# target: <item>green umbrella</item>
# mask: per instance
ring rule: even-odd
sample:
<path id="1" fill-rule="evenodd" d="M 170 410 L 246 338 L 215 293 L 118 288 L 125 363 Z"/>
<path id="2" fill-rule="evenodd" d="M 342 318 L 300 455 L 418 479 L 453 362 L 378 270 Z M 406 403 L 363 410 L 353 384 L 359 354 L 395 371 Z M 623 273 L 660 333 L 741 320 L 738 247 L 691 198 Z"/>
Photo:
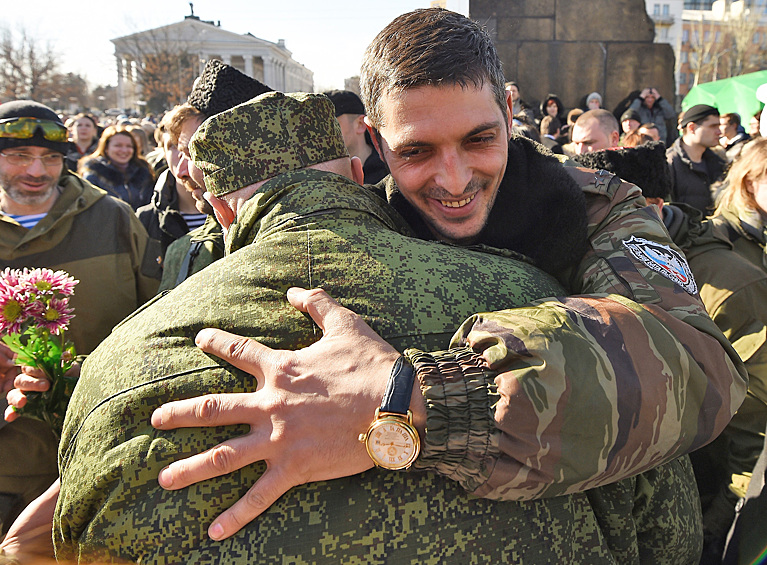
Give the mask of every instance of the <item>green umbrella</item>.
<path id="1" fill-rule="evenodd" d="M 711 82 L 700 84 L 692 88 L 682 102 L 682 110 L 685 111 L 692 106 L 698 104 L 706 104 L 716 107 L 721 114 L 735 112 L 739 114 L 743 123 L 747 125 L 750 119 L 754 114 L 762 109 L 763 104 L 756 99 L 756 89 L 761 85 L 767 83 L 767 69 L 756 72 Z"/>

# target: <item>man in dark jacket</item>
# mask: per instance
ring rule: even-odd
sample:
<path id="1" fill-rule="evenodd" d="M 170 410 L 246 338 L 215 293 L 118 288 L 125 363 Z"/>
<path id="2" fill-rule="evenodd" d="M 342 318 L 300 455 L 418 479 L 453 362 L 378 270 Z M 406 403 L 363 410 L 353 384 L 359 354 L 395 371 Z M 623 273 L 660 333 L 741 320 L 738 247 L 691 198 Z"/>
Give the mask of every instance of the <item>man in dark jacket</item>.
<path id="1" fill-rule="evenodd" d="M 700 104 L 689 108 L 682 117 L 680 123 L 683 133 L 665 153 L 671 170 L 672 180 L 672 201 L 689 204 L 706 215 L 710 213 L 713 204 L 711 185 L 722 177 L 725 165 L 725 161 L 710 149 L 719 145 L 719 111 L 711 106 Z"/>

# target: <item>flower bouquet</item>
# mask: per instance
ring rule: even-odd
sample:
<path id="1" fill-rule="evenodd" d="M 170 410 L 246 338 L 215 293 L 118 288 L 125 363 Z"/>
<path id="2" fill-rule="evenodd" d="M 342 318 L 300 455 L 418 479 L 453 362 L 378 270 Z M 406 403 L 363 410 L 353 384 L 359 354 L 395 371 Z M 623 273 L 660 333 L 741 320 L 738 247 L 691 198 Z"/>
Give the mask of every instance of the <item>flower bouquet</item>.
<path id="1" fill-rule="evenodd" d="M 67 305 L 78 281 L 63 271 L 53 271 L 49 269 L 5 269 L 0 274 L 0 334 L 2 340 L 16 355 L 16 364 L 40 369 L 51 382 L 50 388 L 44 392 L 26 392 L 27 404 L 17 411 L 21 414 L 48 422 L 58 437 L 61 431 L 68 402 L 78 377 L 65 376 L 75 361 L 76 352 L 73 343 L 65 339 L 65 332 L 73 316 L 73 310 Z"/>

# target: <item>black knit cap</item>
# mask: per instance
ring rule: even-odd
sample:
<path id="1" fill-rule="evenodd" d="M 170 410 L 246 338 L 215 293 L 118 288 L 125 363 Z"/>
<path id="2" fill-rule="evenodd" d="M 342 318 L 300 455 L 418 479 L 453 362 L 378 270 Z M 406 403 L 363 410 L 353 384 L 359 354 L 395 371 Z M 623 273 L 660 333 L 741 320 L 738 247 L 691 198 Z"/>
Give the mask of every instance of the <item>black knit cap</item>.
<path id="1" fill-rule="evenodd" d="M 29 100 L 17 100 L 0 105 L 0 120 L 27 117 L 51 121 L 63 127 L 65 126 L 54 111 L 45 105 Z M 37 128 L 32 138 L 19 139 L 0 137 L 0 150 L 16 147 L 25 147 L 29 146 L 44 147 L 64 154 L 68 152 L 69 145 L 68 141 L 60 142 L 45 140 L 42 129 Z"/>
<path id="2" fill-rule="evenodd" d="M 665 153 L 666 149 L 664 143 L 652 141 L 638 146 L 603 150 L 574 156 L 574 160 L 586 167 L 594 169 L 604 169 L 617 175 L 621 178 L 640 187 L 645 197 L 663 198 L 667 200 L 671 192 L 671 176 Z"/>
<path id="3" fill-rule="evenodd" d="M 345 90 L 329 90 L 322 93 L 330 98 L 335 108 L 335 118 L 345 114 L 364 115 L 366 114 L 364 106 L 358 95 L 351 91 Z"/>
<path id="4" fill-rule="evenodd" d="M 621 116 L 620 121 L 621 123 L 626 120 L 632 119 L 638 122 L 642 123 L 641 117 L 637 111 L 632 109 L 627 109 Z"/>
<path id="5" fill-rule="evenodd" d="M 697 122 L 704 119 L 709 116 L 719 116 L 720 114 L 716 108 L 709 105 L 699 104 L 691 107 L 684 112 L 680 123 L 680 127 L 684 127 L 691 122 Z"/>
<path id="6" fill-rule="evenodd" d="M 274 90 L 257 80 L 247 76 L 236 69 L 217 60 L 208 60 L 202 73 L 195 81 L 193 88 L 187 100 L 190 105 L 209 117 L 232 108 L 257 96 Z"/>

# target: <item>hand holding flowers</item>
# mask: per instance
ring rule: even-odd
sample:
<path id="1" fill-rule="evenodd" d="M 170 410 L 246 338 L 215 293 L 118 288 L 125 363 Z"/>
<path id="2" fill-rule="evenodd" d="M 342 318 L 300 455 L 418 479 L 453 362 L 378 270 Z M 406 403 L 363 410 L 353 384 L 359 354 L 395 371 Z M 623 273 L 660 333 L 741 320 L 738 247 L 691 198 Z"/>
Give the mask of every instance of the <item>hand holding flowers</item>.
<path id="1" fill-rule="evenodd" d="M 50 382 L 48 390 L 41 392 L 26 392 L 26 405 L 18 410 L 21 414 L 43 420 L 50 424 L 55 433 L 60 433 L 69 398 L 78 377 L 66 375 L 74 363 L 76 353 L 73 344 L 65 339 L 65 331 L 74 314 L 68 303 L 77 281 L 63 271 L 53 271 L 49 269 L 15 270 L 7 268 L 0 275 L 0 336 L 7 347 L 16 354 L 15 364 L 39 369 Z"/>

